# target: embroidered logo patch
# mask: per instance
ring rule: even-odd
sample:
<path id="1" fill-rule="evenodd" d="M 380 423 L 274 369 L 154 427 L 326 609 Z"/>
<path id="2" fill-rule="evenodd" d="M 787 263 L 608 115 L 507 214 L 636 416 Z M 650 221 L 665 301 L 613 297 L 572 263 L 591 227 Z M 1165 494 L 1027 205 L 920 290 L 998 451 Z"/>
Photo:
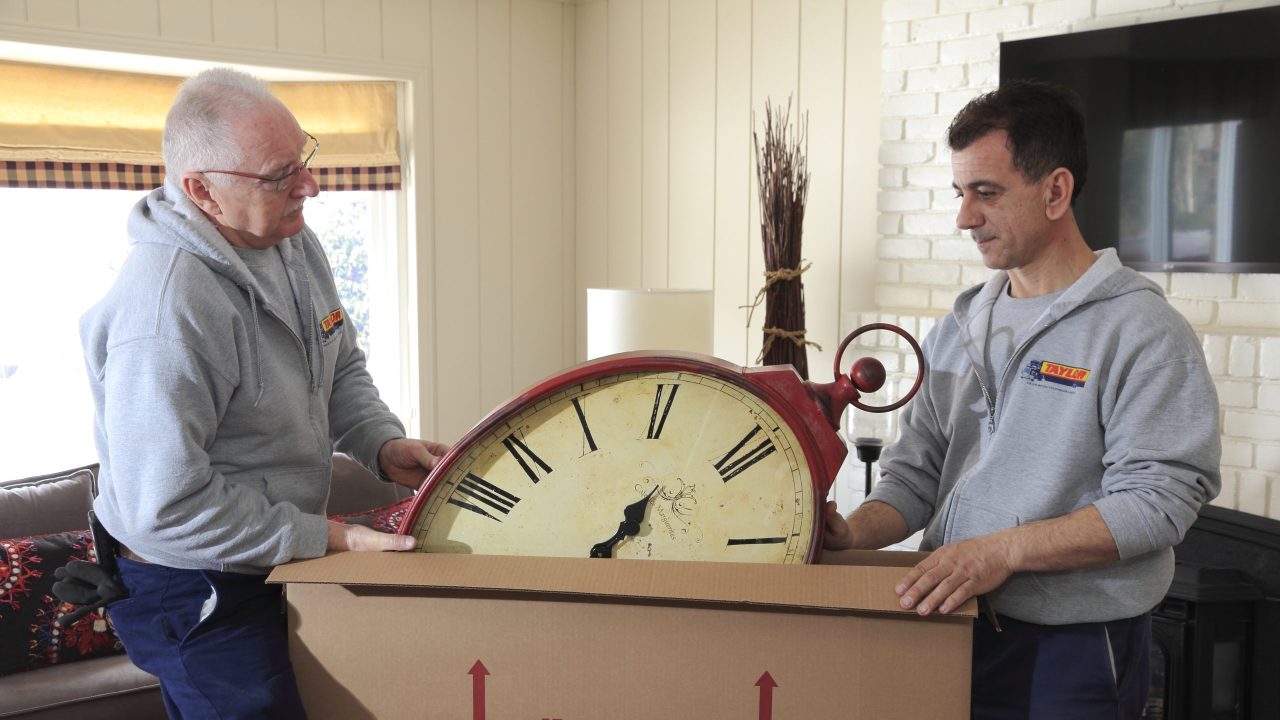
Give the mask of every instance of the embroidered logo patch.
<path id="1" fill-rule="evenodd" d="M 323 339 L 327 341 L 337 330 L 343 326 L 345 317 L 343 310 L 340 308 L 329 313 L 321 322 L 322 335 Z"/>
<path id="2" fill-rule="evenodd" d="M 1091 370 L 1083 368 L 1069 366 L 1049 361 L 1030 360 L 1020 374 L 1021 378 L 1035 383 L 1044 382 L 1052 383 L 1066 389 L 1074 390 L 1085 386 L 1091 374 Z"/>

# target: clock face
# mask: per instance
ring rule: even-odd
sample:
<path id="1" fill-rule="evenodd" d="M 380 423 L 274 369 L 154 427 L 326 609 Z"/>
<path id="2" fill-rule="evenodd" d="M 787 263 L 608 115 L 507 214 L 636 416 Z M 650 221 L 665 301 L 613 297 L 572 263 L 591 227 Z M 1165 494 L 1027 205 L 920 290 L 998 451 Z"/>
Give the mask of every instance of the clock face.
<path id="1" fill-rule="evenodd" d="M 741 385 L 715 373 L 676 369 L 618 372 L 580 380 L 534 396 L 467 437 L 448 455 L 415 505 L 404 531 L 417 537 L 419 551 L 489 554 L 588 557 L 601 542 L 608 544 L 612 557 L 754 562 L 805 563 L 814 553 L 818 497 L 802 444 L 779 412 Z M 619 528 L 628 517 L 638 521 L 629 535 Z"/>

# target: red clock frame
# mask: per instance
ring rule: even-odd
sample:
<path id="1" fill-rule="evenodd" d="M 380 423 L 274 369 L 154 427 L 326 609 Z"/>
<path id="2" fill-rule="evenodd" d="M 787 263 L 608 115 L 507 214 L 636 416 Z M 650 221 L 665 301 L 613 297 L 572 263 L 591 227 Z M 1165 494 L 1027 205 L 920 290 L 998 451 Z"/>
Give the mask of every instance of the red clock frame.
<path id="1" fill-rule="evenodd" d="M 835 432 L 846 404 L 877 413 L 901 407 L 919 388 L 925 373 L 923 355 L 916 341 L 902 329 L 889 324 L 876 323 L 859 328 L 844 339 L 835 357 L 835 382 L 824 384 L 803 380 L 791 365 L 744 367 L 710 356 L 669 351 L 659 353 L 642 351 L 617 354 L 580 364 L 546 379 L 491 412 L 457 442 L 432 470 L 401 522 L 399 533 L 411 534 L 421 511 L 436 489 L 461 458 L 465 457 L 473 444 L 513 416 L 546 396 L 600 377 L 633 372 L 691 372 L 719 379 L 755 396 L 776 412 L 797 436 L 814 483 L 815 520 L 805 561 L 810 564 L 820 559 L 825 500 L 849 449 Z M 872 407 L 859 402 L 860 393 L 877 391 L 886 377 L 883 365 L 873 358 L 859 358 L 847 375 L 839 372 L 843 352 L 855 337 L 871 330 L 887 330 L 903 336 L 917 354 L 919 368 L 914 385 L 900 400 L 888 406 Z"/>

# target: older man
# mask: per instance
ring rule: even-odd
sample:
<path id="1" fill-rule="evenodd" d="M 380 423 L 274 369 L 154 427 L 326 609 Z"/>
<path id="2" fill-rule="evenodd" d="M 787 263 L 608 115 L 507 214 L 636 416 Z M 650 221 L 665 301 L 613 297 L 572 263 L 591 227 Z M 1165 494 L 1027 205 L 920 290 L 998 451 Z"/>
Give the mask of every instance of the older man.
<path id="1" fill-rule="evenodd" d="M 948 128 L 955 190 L 961 202 L 956 225 L 969 232 L 987 266 L 998 271 L 987 283 L 964 292 L 923 344 L 930 375 L 902 418 L 901 438 L 882 456 L 880 484 L 847 521 L 829 504 L 827 547 L 883 547 L 924 529 L 922 548 L 934 551 L 896 585 L 901 605 L 925 615 L 950 612 L 971 597 L 985 594 L 993 613 L 974 627 L 973 718 L 1138 718 L 1148 693 L 1149 611 L 1162 599 L 1172 580 L 1173 550 L 1200 510 L 1220 489 L 1218 403 L 1197 337 L 1153 283 L 1121 265 L 1113 251 L 1091 252 L 1078 228 L 1071 208 L 1085 181 L 1087 164 L 1083 118 L 1074 95 L 1060 86 L 1015 80 L 967 104 Z"/>
<path id="2" fill-rule="evenodd" d="M 416 489 L 445 447 L 433 442 L 406 439 L 403 427 L 379 398 L 341 304 L 322 248 L 302 217 L 304 202 L 319 192 L 309 167 L 318 144 L 258 79 L 221 67 L 200 74 L 184 83 L 167 117 L 164 138 L 166 182 L 137 204 L 127 224 L 134 248 L 108 295 L 83 317 L 81 332 L 96 409 L 96 440 L 101 466 L 100 491 L 93 508 L 105 527 L 120 543 L 119 576 L 130 595 L 109 605 L 110 617 L 134 663 L 159 677 L 168 710 L 173 717 L 304 717 L 287 651 L 279 589 L 263 582 L 274 565 L 324 554 L 326 549 L 408 550 L 413 539 L 330 522 L 325 515 L 333 450 L 344 451 L 391 481 Z"/>

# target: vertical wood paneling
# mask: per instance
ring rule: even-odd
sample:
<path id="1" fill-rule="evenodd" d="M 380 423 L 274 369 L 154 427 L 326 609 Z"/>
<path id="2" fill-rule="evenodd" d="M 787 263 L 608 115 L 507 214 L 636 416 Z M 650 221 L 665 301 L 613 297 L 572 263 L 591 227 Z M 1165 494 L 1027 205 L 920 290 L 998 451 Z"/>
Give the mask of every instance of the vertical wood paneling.
<path id="1" fill-rule="evenodd" d="M 381 0 L 382 14 L 382 58 L 388 61 L 418 64 L 427 66 L 430 59 L 430 44 L 423 39 L 429 37 L 429 20 L 430 8 L 429 3 L 418 0 Z"/>
<path id="2" fill-rule="evenodd" d="M 0 0 L 0 20 L 21 23 L 28 22 L 27 0 Z M 39 0 L 32 0 L 32 2 L 39 2 Z"/>
<path id="3" fill-rule="evenodd" d="M 277 28 L 276 5 L 274 0 L 267 2 L 260 0 L 218 0 L 212 3 L 212 22 L 214 42 L 219 45 L 254 48 L 276 48 Z M 81 11 L 83 16 L 85 4 L 81 3 Z"/>
<path id="4" fill-rule="evenodd" d="M 92 1 L 79 3 L 79 22 L 81 30 L 122 35 L 153 37 L 159 33 L 159 10 L 156 0 L 116 0 L 112 2 L 96 2 Z"/>
<path id="5" fill-rule="evenodd" d="M 744 310 L 739 307 L 749 301 L 748 271 L 750 193 L 753 186 L 751 182 L 751 61 L 752 17 L 750 4 L 722 2 L 717 7 L 716 73 L 715 242 L 714 285 L 715 327 L 714 352 L 718 356 L 740 364 L 747 363 L 747 335 Z"/>
<path id="6" fill-rule="evenodd" d="M 29 0 L 26 10 L 27 21 L 43 25 L 58 27 L 73 28 L 78 25 L 78 12 L 75 0 Z M 17 0 L 11 4 L 16 7 L 22 4 L 22 0 Z"/>
<path id="7" fill-rule="evenodd" d="M 608 2 L 601 1 L 581 5 L 576 8 L 575 53 L 575 173 L 576 305 L 575 319 L 579 328 L 586 328 L 585 293 L 588 287 L 608 287 L 608 194 Z M 578 332 L 576 357 L 585 359 L 586 337 Z"/>
<path id="8" fill-rule="evenodd" d="M 641 235 L 642 249 L 641 284 L 645 287 L 667 287 L 669 272 L 668 242 L 669 162 L 669 74 L 670 53 L 669 30 L 669 0 L 643 0 L 642 7 L 642 143 L 642 204 Z"/>
<path id="9" fill-rule="evenodd" d="M 479 335 L 481 290 L 477 224 L 478 200 L 477 65 L 477 29 L 476 4 L 471 0 L 433 0 L 432 71 L 435 197 L 433 222 L 435 243 L 436 315 L 438 392 L 440 407 L 449 409 L 449 420 L 441 424 L 442 437 L 458 438 L 481 416 L 480 379 L 474 368 L 481 347 Z"/>
<path id="10" fill-rule="evenodd" d="M 642 33 L 643 13 L 641 0 L 612 0 L 608 5 L 608 77 L 606 90 L 608 94 L 607 130 L 608 156 L 608 285 L 612 287 L 640 287 L 642 283 L 642 233 L 643 162 Z"/>
<path id="11" fill-rule="evenodd" d="M 576 27 L 574 7 L 561 5 L 559 9 L 561 32 L 559 39 L 561 62 L 560 72 L 561 104 L 560 124 L 561 138 L 561 217 L 560 240 L 562 256 L 562 279 L 561 288 L 563 335 L 561 340 L 562 366 L 577 364 L 585 355 L 585 343 L 581 356 L 579 352 L 579 328 L 585 328 L 585 321 L 578 323 L 579 310 L 585 312 L 585 301 L 580 301 L 576 283 L 576 227 L 575 223 L 576 153 L 575 143 L 576 133 L 576 71 L 575 48 Z"/>
<path id="12" fill-rule="evenodd" d="M 714 279 L 715 241 L 716 116 L 716 0 L 678 0 L 671 5 L 670 122 L 670 149 L 669 286 L 680 288 L 712 288 Z"/>
<path id="13" fill-rule="evenodd" d="M 382 48 L 380 4 L 375 3 L 353 2 L 349 0 L 324 0 L 325 20 L 325 54 L 356 58 L 378 59 L 382 57 Z M 467 5 L 475 6 L 474 0 L 468 0 Z"/>
<path id="14" fill-rule="evenodd" d="M 802 242 L 803 258 L 812 266 L 803 276 L 806 309 L 805 324 L 808 339 L 823 347 L 807 347 L 807 356 L 811 379 L 825 382 L 833 379 L 830 369 L 838 341 L 840 311 L 841 189 L 843 148 L 844 30 L 844 0 L 803 0 L 801 5 L 799 113 L 808 112 L 807 162 L 811 173 Z"/>
<path id="15" fill-rule="evenodd" d="M 292 52 L 321 54 L 325 52 L 326 33 L 325 35 L 326 16 L 324 0 L 276 0 L 277 46 L 282 50 Z"/>
<path id="16" fill-rule="evenodd" d="M 879 84 L 859 79 L 879 77 L 881 47 L 881 4 L 851 1 L 847 4 L 845 72 L 844 153 L 843 223 L 841 277 L 841 315 L 875 307 L 874 290 L 877 259 L 877 214 L 879 126 Z"/>
<path id="17" fill-rule="evenodd" d="M 515 363 L 515 386 L 523 388 L 564 366 L 562 334 L 567 326 L 561 290 L 568 278 L 564 277 L 564 244 L 561 211 L 562 203 L 561 92 L 561 9 L 559 4 L 523 1 L 512 4 L 512 117 L 521 120 L 513 125 L 512 154 L 513 296 L 515 300 L 512 331 Z"/>
<path id="18" fill-rule="evenodd" d="M 486 412 L 514 394 L 518 389 L 513 386 L 513 351 L 510 331 L 513 317 L 512 272 L 511 176 L 511 0 L 478 0 L 478 189 L 479 296 L 480 340 L 479 354 L 480 410 Z"/>
<path id="19" fill-rule="evenodd" d="M 798 89 L 799 22 L 799 0 L 756 0 L 753 4 L 752 33 L 752 76 L 751 109 L 754 116 L 752 130 L 759 135 L 762 143 L 766 100 L 785 109 L 790 96 L 794 123 Z M 761 221 L 755 159 L 753 149 L 750 170 L 752 181 L 750 212 L 750 243 L 748 253 L 749 284 L 753 295 L 765 284 L 765 269 L 760 225 Z M 763 301 L 753 315 L 747 338 L 748 360 L 754 365 L 762 347 L 762 333 L 765 305 Z"/>

